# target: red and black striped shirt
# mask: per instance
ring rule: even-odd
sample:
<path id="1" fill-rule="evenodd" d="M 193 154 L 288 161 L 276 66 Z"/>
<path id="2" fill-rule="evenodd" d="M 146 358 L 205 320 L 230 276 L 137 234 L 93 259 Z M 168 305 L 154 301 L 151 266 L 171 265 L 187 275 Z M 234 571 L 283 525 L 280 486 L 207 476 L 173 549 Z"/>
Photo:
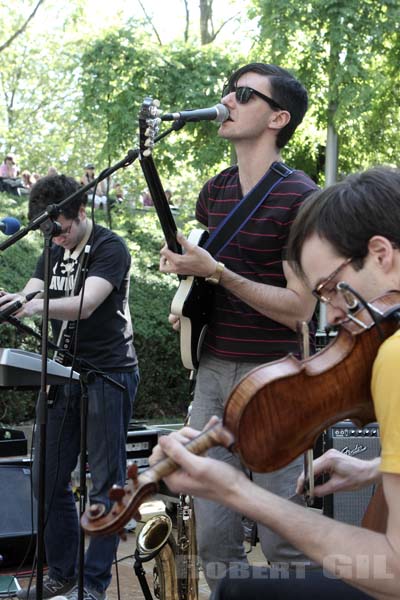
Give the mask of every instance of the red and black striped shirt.
<path id="1" fill-rule="evenodd" d="M 250 280 L 280 287 L 286 287 L 282 264 L 290 227 L 300 206 L 307 195 L 318 187 L 303 171 L 295 171 L 277 185 L 247 223 L 218 256 L 228 269 Z M 297 334 L 287 327 L 261 314 L 240 300 L 221 286 L 217 286 L 215 297 L 215 308 L 212 321 L 209 326 L 203 348 L 207 351 L 223 359 L 243 361 L 266 362 L 280 358 L 291 352 L 298 352 Z M 200 193 L 196 209 L 196 217 L 211 233 L 242 198 L 237 165 L 223 171 L 206 183 Z"/>

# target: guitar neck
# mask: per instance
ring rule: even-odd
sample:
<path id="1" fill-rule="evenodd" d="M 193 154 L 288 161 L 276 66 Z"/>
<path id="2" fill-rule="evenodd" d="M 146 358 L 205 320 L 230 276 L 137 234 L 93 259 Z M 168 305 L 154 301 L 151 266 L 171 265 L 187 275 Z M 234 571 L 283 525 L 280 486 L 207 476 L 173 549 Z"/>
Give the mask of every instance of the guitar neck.
<path id="1" fill-rule="evenodd" d="M 182 254 L 182 248 L 176 239 L 177 229 L 168 201 L 155 165 L 152 156 L 140 158 L 140 164 L 150 192 L 164 235 L 168 248 L 172 251 L 176 253 Z"/>

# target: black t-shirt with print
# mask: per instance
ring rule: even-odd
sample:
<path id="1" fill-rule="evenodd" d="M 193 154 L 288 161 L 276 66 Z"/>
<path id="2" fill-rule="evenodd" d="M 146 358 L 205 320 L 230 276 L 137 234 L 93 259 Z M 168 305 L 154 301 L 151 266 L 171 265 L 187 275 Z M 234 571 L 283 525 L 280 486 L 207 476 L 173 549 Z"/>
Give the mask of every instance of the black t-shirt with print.
<path id="1" fill-rule="evenodd" d="M 106 280 L 114 286 L 112 292 L 88 319 L 82 319 L 78 326 L 78 334 L 77 355 L 90 361 L 100 369 L 112 371 L 124 371 L 132 369 L 138 363 L 133 343 L 133 333 L 128 301 L 131 259 L 127 247 L 121 238 L 106 228 L 95 224 L 86 279 L 95 276 Z M 70 294 L 73 287 L 79 261 L 70 252 L 59 246 L 52 245 L 50 264 L 51 268 L 49 292 L 50 298 L 59 298 Z M 44 255 L 39 258 L 33 277 L 44 280 Z M 57 340 L 62 321 L 52 320 L 54 339 Z"/>

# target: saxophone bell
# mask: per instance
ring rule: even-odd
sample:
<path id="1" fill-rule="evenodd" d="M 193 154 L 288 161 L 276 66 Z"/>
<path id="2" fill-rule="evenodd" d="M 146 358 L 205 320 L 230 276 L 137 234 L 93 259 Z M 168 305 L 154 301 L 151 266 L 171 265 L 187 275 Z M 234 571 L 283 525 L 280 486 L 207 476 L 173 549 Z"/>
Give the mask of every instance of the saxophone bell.
<path id="1" fill-rule="evenodd" d="M 147 521 L 141 530 L 137 537 L 136 543 L 137 549 L 142 560 L 149 560 L 155 556 L 163 547 L 167 542 L 172 530 L 172 521 L 168 515 L 156 515 Z"/>

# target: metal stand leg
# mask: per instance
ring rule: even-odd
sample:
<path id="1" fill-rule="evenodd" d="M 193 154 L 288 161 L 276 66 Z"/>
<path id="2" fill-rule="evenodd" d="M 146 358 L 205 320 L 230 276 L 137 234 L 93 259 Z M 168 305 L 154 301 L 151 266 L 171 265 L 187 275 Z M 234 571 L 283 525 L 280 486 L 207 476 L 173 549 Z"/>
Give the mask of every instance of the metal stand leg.
<path id="1" fill-rule="evenodd" d="M 79 518 L 83 515 L 86 506 L 87 498 L 86 469 L 87 441 L 86 443 L 88 404 L 88 384 L 94 381 L 95 374 L 90 371 L 81 374 L 81 385 L 82 393 L 81 397 L 80 414 L 81 431 L 80 442 L 80 472 L 79 495 Z M 78 600 L 83 600 L 84 582 L 85 543 L 85 534 L 83 528 L 80 527 L 79 549 L 78 562 Z"/>

